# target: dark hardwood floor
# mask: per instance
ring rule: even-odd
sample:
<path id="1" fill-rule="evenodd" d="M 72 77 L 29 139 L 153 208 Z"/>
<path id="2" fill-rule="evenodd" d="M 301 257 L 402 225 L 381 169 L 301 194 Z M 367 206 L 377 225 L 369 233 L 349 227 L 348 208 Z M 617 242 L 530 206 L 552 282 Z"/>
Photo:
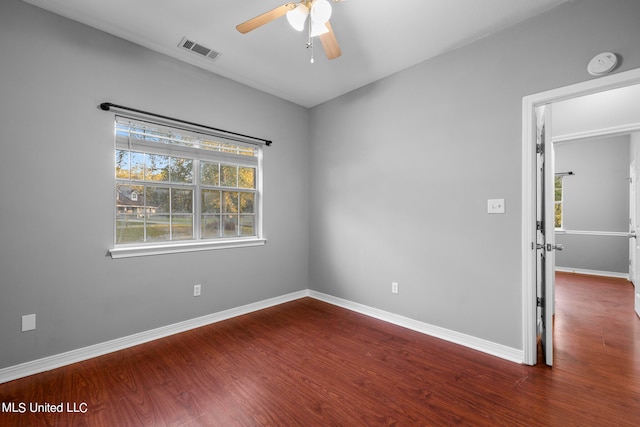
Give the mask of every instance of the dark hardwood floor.
<path id="1" fill-rule="evenodd" d="M 633 311 L 633 287 L 628 281 L 558 273 L 556 318 L 554 327 L 556 354 L 554 367 L 520 365 L 452 344 L 307 298 L 282 305 L 58 369 L 0 385 L 0 400 L 5 411 L 0 413 L 0 426 L 263 426 L 475 425 L 479 426 L 640 426 L 640 321 Z M 64 413 L 31 412 L 31 404 L 63 404 Z M 11 402 L 17 411 L 24 407 L 25 413 L 7 413 Z"/>

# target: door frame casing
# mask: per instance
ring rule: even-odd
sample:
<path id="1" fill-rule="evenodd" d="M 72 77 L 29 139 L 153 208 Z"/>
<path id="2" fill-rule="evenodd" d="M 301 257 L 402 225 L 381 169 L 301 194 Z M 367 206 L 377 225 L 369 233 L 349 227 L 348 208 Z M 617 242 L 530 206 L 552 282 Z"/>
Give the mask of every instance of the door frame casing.
<path id="1" fill-rule="evenodd" d="M 522 106 L 522 224 L 521 228 L 522 242 L 522 289 L 523 363 L 530 365 L 536 364 L 537 354 L 536 311 L 537 304 L 536 283 L 536 202 L 536 107 L 543 105 L 640 83 L 640 68 L 534 94 L 523 97 Z"/>

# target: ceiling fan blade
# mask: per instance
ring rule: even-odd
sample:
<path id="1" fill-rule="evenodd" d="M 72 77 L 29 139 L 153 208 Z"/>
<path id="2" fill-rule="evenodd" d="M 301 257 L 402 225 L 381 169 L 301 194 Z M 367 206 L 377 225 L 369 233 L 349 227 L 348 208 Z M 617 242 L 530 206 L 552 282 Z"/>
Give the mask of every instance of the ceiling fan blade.
<path id="1" fill-rule="evenodd" d="M 330 23 L 326 22 L 325 24 L 329 31 L 319 36 L 321 42 L 327 57 L 330 60 L 340 57 L 342 53 Z"/>
<path id="2" fill-rule="evenodd" d="M 249 20 L 236 26 L 237 29 L 240 33 L 245 34 L 280 17 L 284 15 L 289 11 L 293 9 L 297 5 L 294 3 L 287 3 Z"/>

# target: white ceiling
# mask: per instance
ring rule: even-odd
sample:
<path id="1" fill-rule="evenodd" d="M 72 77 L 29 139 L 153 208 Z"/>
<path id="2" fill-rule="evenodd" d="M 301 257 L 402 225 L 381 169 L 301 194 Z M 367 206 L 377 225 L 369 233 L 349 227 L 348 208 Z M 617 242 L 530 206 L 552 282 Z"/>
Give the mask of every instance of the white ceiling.
<path id="1" fill-rule="evenodd" d="M 342 50 L 342 57 L 329 61 L 324 55 L 320 43 L 316 43 L 315 64 L 310 64 L 310 52 L 306 49 L 307 35 L 293 30 L 284 16 L 243 36 L 235 29 L 236 25 L 283 4 L 285 0 L 22 0 L 199 67 L 306 107 L 311 107 L 428 59 L 535 16 L 568 0 L 347 0 L 333 3 L 332 27 Z M 214 62 L 177 47 L 183 36 L 223 54 Z"/>

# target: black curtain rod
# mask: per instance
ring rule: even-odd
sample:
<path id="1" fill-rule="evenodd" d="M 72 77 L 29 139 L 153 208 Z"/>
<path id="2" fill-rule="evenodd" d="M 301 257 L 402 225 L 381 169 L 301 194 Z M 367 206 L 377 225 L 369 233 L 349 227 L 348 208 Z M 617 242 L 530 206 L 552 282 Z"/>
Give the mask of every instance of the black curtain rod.
<path id="1" fill-rule="evenodd" d="M 240 137 L 251 139 L 264 142 L 269 147 L 273 141 L 247 135 L 225 130 L 204 125 L 175 118 L 145 111 L 115 104 L 107 102 L 100 104 L 100 108 L 105 111 L 109 111 L 111 107 L 134 112 L 163 119 L 199 127 Z"/>

